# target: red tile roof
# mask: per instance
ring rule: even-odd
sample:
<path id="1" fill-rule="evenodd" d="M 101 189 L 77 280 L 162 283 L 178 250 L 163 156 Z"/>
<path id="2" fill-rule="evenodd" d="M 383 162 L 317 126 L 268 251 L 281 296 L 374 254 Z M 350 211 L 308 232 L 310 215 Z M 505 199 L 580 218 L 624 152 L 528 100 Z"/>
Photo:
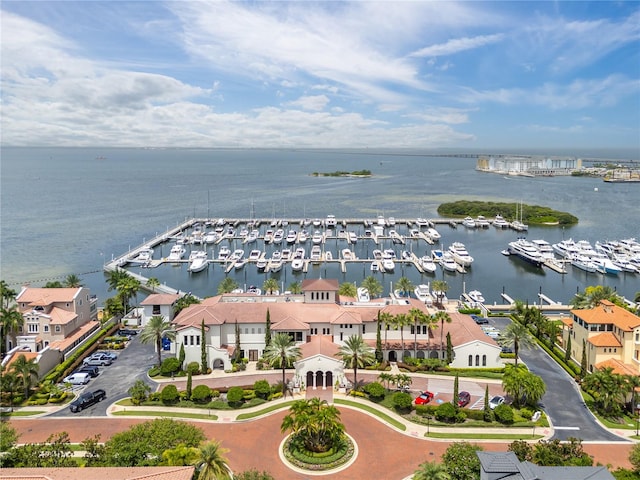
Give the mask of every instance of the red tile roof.
<path id="1" fill-rule="evenodd" d="M 63 467 L 33 468 L 3 468 L 0 472 L 0 480 L 120 480 L 191 480 L 195 470 L 194 466 L 170 466 L 165 467 L 85 467 L 81 468 Z"/>
<path id="2" fill-rule="evenodd" d="M 154 305 L 172 305 L 181 297 L 177 294 L 172 294 L 163 293 L 159 294 L 151 294 L 146 297 L 140 304 L 141 306 Z"/>
<path id="3" fill-rule="evenodd" d="M 302 360 L 319 354 L 336 359 L 336 355 L 339 351 L 339 346 L 333 342 L 331 336 L 325 336 L 315 335 L 310 337 L 308 342 L 300 345 L 300 349 L 302 354 Z"/>
<path id="4" fill-rule="evenodd" d="M 610 332 L 605 332 L 592 336 L 587 339 L 587 342 L 597 347 L 621 347 L 622 345 L 618 338 L 614 334 Z"/>
<path id="5" fill-rule="evenodd" d="M 339 291 L 339 283 L 337 279 L 321 279 L 309 279 L 303 280 L 301 287 L 303 292 L 310 291 Z"/>
<path id="6" fill-rule="evenodd" d="M 76 288 L 38 288 L 28 287 L 19 293 L 16 299 L 16 303 L 26 303 L 33 307 L 34 306 L 47 306 L 57 302 L 61 302 L 68 303 L 73 302 L 82 287 Z"/>
<path id="7" fill-rule="evenodd" d="M 640 318 L 627 310 L 614 304 L 607 300 L 602 300 L 599 305 L 591 309 L 570 310 L 572 314 L 580 318 L 588 324 L 612 324 L 625 331 L 631 331 L 635 328 L 640 327 Z"/>
<path id="8" fill-rule="evenodd" d="M 631 365 L 624 363 L 619 360 L 615 359 L 609 359 L 594 365 L 598 369 L 603 369 L 609 367 L 613 369 L 613 373 L 623 375 L 638 375 L 638 369 L 636 369 Z"/>

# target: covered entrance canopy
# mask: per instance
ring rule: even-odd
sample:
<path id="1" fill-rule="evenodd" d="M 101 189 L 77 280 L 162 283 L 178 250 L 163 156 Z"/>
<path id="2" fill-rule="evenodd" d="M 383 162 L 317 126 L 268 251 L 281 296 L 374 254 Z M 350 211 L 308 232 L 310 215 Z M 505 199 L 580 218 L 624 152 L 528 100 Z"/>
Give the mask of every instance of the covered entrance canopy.
<path id="1" fill-rule="evenodd" d="M 310 336 L 308 342 L 300 345 L 302 355 L 301 359 L 294 364 L 296 372 L 296 381 L 301 383 L 304 382 L 305 389 L 330 389 L 344 380 L 344 369 L 342 361 L 336 356 L 340 348 L 332 341 L 332 337 L 328 336 Z"/>

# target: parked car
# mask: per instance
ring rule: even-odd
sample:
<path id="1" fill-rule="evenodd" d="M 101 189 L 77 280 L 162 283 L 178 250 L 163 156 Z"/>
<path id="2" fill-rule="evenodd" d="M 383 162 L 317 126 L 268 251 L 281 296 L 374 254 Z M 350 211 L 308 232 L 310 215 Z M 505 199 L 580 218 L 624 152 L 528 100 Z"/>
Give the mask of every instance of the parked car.
<path id="1" fill-rule="evenodd" d="M 83 361 L 83 365 L 96 366 L 108 366 L 112 364 L 112 360 L 109 357 L 101 355 L 99 356 L 92 356 L 87 358 Z"/>
<path id="2" fill-rule="evenodd" d="M 489 324 L 489 319 L 484 317 L 476 317 L 474 320 L 476 324 L 480 325 L 484 325 Z"/>
<path id="3" fill-rule="evenodd" d="M 87 373 L 74 373 L 68 376 L 63 379 L 63 383 L 69 383 L 73 385 L 86 385 L 90 380 L 90 375 Z"/>
<path id="4" fill-rule="evenodd" d="M 498 406 L 504 403 L 505 399 L 503 396 L 501 396 L 497 395 L 497 396 L 492 397 L 489 402 L 489 406 L 492 410 L 496 408 Z"/>
<path id="5" fill-rule="evenodd" d="M 97 351 L 99 352 L 95 352 L 92 356 L 97 356 L 99 355 L 108 357 L 113 361 L 114 361 L 118 358 L 118 354 L 114 352 L 108 351 Z"/>
<path id="6" fill-rule="evenodd" d="M 89 407 L 94 404 L 99 402 L 106 398 L 106 393 L 103 389 L 99 389 L 92 392 L 86 392 L 82 394 L 72 402 L 70 404 L 70 410 L 75 413 Z"/>
<path id="7" fill-rule="evenodd" d="M 428 391 L 423 391 L 425 392 L 421 392 L 419 396 L 414 400 L 414 404 L 417 405 L 423 405 L 428 403 L 433 399 L 434 395 L 433 393 Z"/>
<path id="8" fill-rule="evenodd" d="M 117 335 L 122 336 L 134 336 L 138 334 L 138 331 L 133 329 L 121 329 L 117 331 Z"/>
<path id="9" fill-rule="evenodd" d="M 469 404 L 470 402 L 471 397 L 469 392 L 465 391 L 461 391 L 458 395 L 458 405 L 459 407 L 463 407 Z"/>
<path id="10" fill-rule="evenodd" d="M 512 347 L 508 346 L 503 346 L 501 350 L 502 353 L 514 353 L 514 351 Z"/>
<path id="11" fill-rule="evenodd" d="M 93 378 L 97 377 L 99 374 L 99 367 L 97 366 L 83 365 L 74 372 L 75 373 L 87 373 Z"/>

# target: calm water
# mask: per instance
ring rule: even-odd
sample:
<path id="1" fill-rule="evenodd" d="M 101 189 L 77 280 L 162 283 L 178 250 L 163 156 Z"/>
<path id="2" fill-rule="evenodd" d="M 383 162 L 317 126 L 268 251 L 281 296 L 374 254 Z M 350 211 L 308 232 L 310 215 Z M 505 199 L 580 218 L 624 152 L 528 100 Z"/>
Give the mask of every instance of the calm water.
<path id="1" fill-rule="evenodd" d="M 436 208 L 440 203 L 458 199 L 506 201 L 543 205 L 575 214 L 581 222 L 572 228 L 530 228 L 528 239 L 543 238 L 552 243 L 567 238 L 595 240 L 640 237 L 640 184 L 608 184 L 594 178 L 548 177 L 542 178 L 506 177 L 475 172 L 475 159 L 435 157 L 377 152 L 264 150 L 50 149 L 25 149 L 3 148 L 1 169 L 0 266 L 1 278 L 17 287 L 24 281 L 36 285 L 74 273 L 103 300 L 108 294 L 101 269 L 103 262 L 128 250 L 192 216 L 229 217 L 249 217 L 253 203 L 256 217 L 324 218 L 330 212 L 341 218 L 374 218 L 379 214 L 398 218 L 437 217 Z M 386 288 L 403 275 L 418 283 L 444 278 L 450 285 L 450 298 L 466 290 L 480 289 L 489 302 L 501 302 L 500 292 L 534 303 L 540 290 L 554 300 L 566 302 L 578 289 L 597 284 L 610 285 L 629 298 L 640 290 L 640 275 L 621 275 L 617 278 L 571 270 L 565 275 L 535 269 L 499 253 L 516 235 L 513 231 L 452 229 L 440 226 L 443 248 L 455 241 L 464 242 L 475 261 L 468 274 L 421 275 L 413 268 L 397 266 L 394 274 L 377 275 Z M 178 288 L 202 296 L 213 295 L 225 273 L 217 266 L 190 276 L 185 267 L 166 266 L 151 270 L 135 270 Z M 306 278 L 328 277 L 360 283 L 369 267 L 353 266 L 343 275 L 335 265 L 310 268 Z M 319 178 L 309 175 L 313 172 L 372 169 L 373 179 Z M 241 285 L 261 285 L 266 277 L 249 264 L 245 269 L 229 273 Z M 638 159 L 638 152 L 570 152 L 575 155 Z M 286 285 L 306 277 L 284 269 L 275 277 Z M 366 257 L 375 248 L 372 242 L 360 241 L 355 248 L 359 257 Z M 431 249 L 423 240 L 404 247 L 420 255 Z M 344 245 L 342 241 L 334 241 L 334 257 Z M 156 258 L 168 255 L 168 246 L 156 252 Z"/>

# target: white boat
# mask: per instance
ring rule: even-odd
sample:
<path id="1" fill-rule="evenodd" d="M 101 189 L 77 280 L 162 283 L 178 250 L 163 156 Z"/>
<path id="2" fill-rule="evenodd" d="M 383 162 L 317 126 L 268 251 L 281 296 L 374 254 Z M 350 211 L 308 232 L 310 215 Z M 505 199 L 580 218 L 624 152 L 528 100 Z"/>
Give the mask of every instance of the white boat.
<path id="1" fill-rule="evenodd" d="M 395 226 L 396 222 L 394 217 L 390 216 L 391 217 L 388 217 L 386 222 L 389 227 L 391 227 Z"/>
<path id="2" fill-rule="evenodd" d="M 219 251 L 218 254 L 218 260 L 220 260 L 224 261 L 228 260 L 231 253 L 230 249 L 226 246 L 222 246 Z"/>
<path id="3" fill-rule="evenodd" d="M 237 249 L 233 251 L 233 253 L 229 256 L 229 260 L 232 261 L 237 261 L 243 258 L 245 253 L 244 250 L 240 249 Z"/>
<path id="4" fill-rule="evenodd" d="M 188 271 L 192 273 L 200 272 L 205 269 L 208 265 L 207 251 L 195 251 L 190 254 Z"/>
<path id="5" fill-rule="evenodd" d="M 262 292 L 261 289 L 253 285 L 252 285 L 247 289 L 247 293 L 257 295 L 261 295 Z"/>
<path id="6" fill-rule="evenodd" d="M 298 236 L 296 231 L 294 230 L 290 230 L 287 235 L 286 237 L 286 241 L 288 244 L 292 244 L 296 242 Z"/>
<path id="7" fill-rule="evenodd" d="M 357 301 L 360 302 L 369 302 L 370 300 L 369 290 L 363 287 L 358 287 L 357 290 Z"/>
<path id="8" fill-rule="evenodd" d="M 510 223 L 510 226 L 513 230 L 518 231 L 527 231 L 529 226 L 525 224 L 518 220 L 515 220 Z"/>
<path id="9" fill-rule="evenodd" d="M 485 299 L 480 291 L 476 290 L 473 290 L 467 293 L 468 296 L 473 302 L 478 303 L 484 303 Z"/>
<path id="10" fill-rule="evenodd" d="M 370 265 L 370 270 L 372 273 L 376 273 L 379 272 L 380 267 L 378 261 L 372 261 Z"/>
<path id="11" fill-rule="evenodd" d="M 270 271 L 273 272 L 277 272 L 281 270 L 283 263 L 281 259 L 272 259 L 270 265 Z"/>
<path id="12" fill-rule="evenodd" d="M 455 260 L 453 256 L 450 252 L 443 252 L 442 259 L 441 257 L 440 264 L 445 271 L 452 272 L 456 272 L 458 268 L 458 264 Z"/>
<path id="13" fill-rule="evenodd" d="M 571 239 L 563 240 L 552 245 L 553 250 L 557 253 L 562 257 L 570 259 L 573 256 L 580 253 L 574 241 L 570 238 Z"/>
<path id="14" fill-rule="evenodd" d="M 298 238 L 298 242 L 300 243 L 304 243 L 308 240 L 309 236 L 308 232 L 305 230 L 303 230 L 299 233 Z"/>
<path id="15" fill-rule="evenodd" d="M 333 228 L 336 226 L 337 222 L 335 216 L 330 214 L 326 216 L 325 225 L 328 228 Z"/>
<path id="16" fill-rule="evenodd" d="M 342 257 L 345 260 L 351 260 L 355 259 L 355 257 L 353 253 L 350 249 L 346 248 L 341 251 Z"/>
<path id="17" fill-rule="evenodd" d="M 432 260 L 436 263 L 440 263 L 442 259 L 444 252 L 440 249 L 433 249 L 432 251 L 431 249 L 431 254 Z"/>
<path id="18" fill-rule="evenodd" d="M 234 267 L 236 269 L 241 269 L 248 263 L 248 259 L 244 258 L 240 258 L 235 262 Z"/>
<path id="19" fill-rule="evenodd" d="M 374 259 L 377 260 L 381 260 L 383 256 L 383 255 L 382 251 L 378 249 L 374 249 L 372 253 Z"/>
<path id="20" fill-rule="evenodd" d="M 431 257 L 427 255 L 424 256 L 420 258 L 420 264 L 423 270 L 427 273 L 434 273 L 437 269 L 437 264 L 433 261 Z"/>
<path id="21" fill-rule="evenodd" d="M 300 258 L 294 258 L 291 263 L 291 267 L 293 271 L 299 271 L 303 270 L 304 266 L 304 259 Z"/>
<path id="22" fill-rule="evenodd" d="M 272 243 L 273 241 L 273 235 L 274 233 L 272 229 L 267 229 L 265 232 L 264 238 L 264 242 L 267 243 Z"/>
<path id="23" fill-rule="evenodd" d="M 384 215 L 378 215 L 377 218 L 377 225 L 382 227 L 386 226 L 386 221 Z"/>
<path id="24" fill-rule="evenodd" d="M 250 261 L 254 261 L 254 262 L 260 259 L 262 255 L 262 251 L 257 249 L 255 249 L 250 251 L 249 257 L 248 257 Z"/>
<path id="25" fill-rule="evenodd" d="M 401 256 L 402 260 L 408 261 L 412 259 L 412 255 L 410 251 L 404 250 L 403 252 L 402 250 Z"/>
<path id="26" fill-rule="evenodd" d="M 532 243 L 524 239 L 519 239 L 508 244 L 508 250 L 511 255 L 514 255 L 531 264 L 537 267 L 542 267 L 545 260 L 542 255 Z"/>
<path id="27" fill-rule="evenodd" d="M 555 258 L 554 250 L 552 246 L 546 240 L 540 239 L 536 239 L 531 241 L 534 246 L 540 253 L 545 260 L 551 260 Z"/>
<path id="28" fill-rule="evenodd" d="M 259 231 L 257 230 L 253 230 L 247 235 L 246 239 L 246 243 L 250 243 L 249 244 L 256 242 L 259 236 Z"/>
<path id="29" fill-rule="evenodd" d="M 316 245 L 314 245 L 311 250 L 310 259 L 313 261 L 320 261 L 322 252 L 320 246 Z"/>
<path id="30" fill-rule="evenodd" d="M 618 254 L 614 253 L 613 255 L 612 262 L 617 266 L 621 268 L 624 272 L 633 273 L 639 273 L 640 271 L 629 259 L 626 255 Z"/>
<path id="31" fill-rule="evenodd" d="M 266 258 L 267 257 L 260 257 L 256 262 L 256 267 L 258 270 L 259 271 L 263 271 L 266 269 L 268 262 Z"/>
<path id="32" fill-rule="evenodd" d="M 393 260 L 396 258 L 396 254 L 394 250 L 392 249 L 385 249 L 382 254 L 382 259 L 389 259 Z"/>
<path id="33" fill-rule="evenodd" d="M 287 248 L 284 248 L 281 253 L 281 259 L 284 261 L 288 261 L 291 259 L 292 253 L 291 249 Z"/>
<path id="34" fill-rule="evenodd" d="M 393 243 L 396 244 L 405 244 L 405 240 L 403 236 L 399 234 L 398 234 L 396 230 L 390 230 L 389 232 L 389 236 L 390 236 Z"/>
<path id="35" fill-rule="evenodd" d="M 273 235 L 272 240 L 272 242 L 277 244 L 282 243 L 284 236 L 284 230 L 282 229 L 277 229 Z"/>
<path id="36" fill-rule="evenodd" d="M 392 258 L 386 258 L 382 260 L 382 267 L 384 272 L 393 272 L 395 268 L 395 264 Z"/>
<path id="37" fill-rule="evenodd" d="M 313 220 L 312 225 L 317 228 L 318 226 L 319 228 L 322 224 L 322 221 L 319 219 L 317 218 Z"/>
<path id="38" fill-rule="evenodd" d="M 470 256 L 464 244 L 460 242 L 453 242 L 449 248 L 449 251 L 453 257 L 455 262 L 465 267 L 470 267 L 474 260 L 472 256 Z"/>
<path id="39" fill-rule="evenodd" d="M 421 228 L 428 227 L 429 223 L 428 220 L 424 219 L 425 218 L 418 217 L 415 222 L 418 227 Z"/>
<path id="40" fill-rule="evenodd" d="M 477 228 L 477 226 L 476 222 L 472 217 L 468 216 L 463 219 L 462 224 L 464 227 L 472 229 Z"/>
<path id="41" fill-rule="evenodd" d="M 504 229 L 509 227 L 509 224 L 500 214 L 496 215 L 492 223 L 494 227 Z"/>
<path id="42" fill-rule="evenodd" d="M 322 243 L 324 237 L 320 231 L 315 231 L 312 237 L 312 243 L 316 245 Z"/>
<path id="43" fill-rule="evenodd" d="M 448 303 L 448 299 L 446 295 L 446 292 L 438 290 L 433 290 L 432 292 L 432 296 L 434 299 L 434 301 L 439 302 L 443 304 Z"/>
<path id="44" fill-rule="evenodd" d="M 428 228 L 426 232 L 425 232 L 427 236 L 433 240 L 433 241 L 437 241 L 441 238 L 441 234 L 434 228 L 430 227 L 431 228 Z"/>
<path id="45" fill-rule="evenodd" d="M 203 239 L 205 243 L 209 244 L 214 243 L 218 240 L 218 234 L 214 231 L 207 231 L 204 235 Z"/>
<path id="46" fill-rule="evenodd" d="M 144 247 L 138 251 L 138 254 L 133 258 L 128 261 L 132 263 L 145 265 L 151 262 L 153 256 L 154 250 L 149 247 Z"/>
<path id="47" fill-rule="evenodd" d="M 587 257 L 582 255 L 576 254 L 571 259 L 571 265 L 589 273 L 593 273 L 597 272 L 597 265 Z"/>
<path id="48" fill-rule="evenodd" d="M 332 261 L 333 259 L 333 255 L 331 251 L 327 251 L 326 253 L 325 251 L 325 261 Z"/>
<path id="49" fill-rule="evenodd" d="M 185 248 L 181 245 L 177 244 L 173 246 L 172 247 L 170 253 L 167 259 L 168 261 L 172 262 L 176 262 L 181 260 L 184 256 L 186 252 Z"/>
<path id="50" fill-rule="evenodd" d="M 349 242 L 353 244 L 354 244 L 357 242 L 358 238 L 356 233 L 351 231 L 349 233 L 348 231 Z"/>
<path id="51" fill-rule="evenodd" d="M 598 272 L 611 275 L 617 275 L 622 272 L 622 268 L 616 265 L 607 257 L 591 257 L 592 262 L 596 264 Z"/>
<path id="52" fill-rule="evenodd" d="M 490 223 L 486 218 L 486 217 L 482 215 L 478 215 L 475 221 L 478 228 L 488 228 L 490 224 Z"/>
<path id="53" fill-rule="evenodd" d="M 430 291 L 430 286 L 427 284 L 420 284 L 414 288 L 414 293 L 417 299 L 421 301 L 427 305 L 432 305 L 433 301 L 433 298 Z"/>

